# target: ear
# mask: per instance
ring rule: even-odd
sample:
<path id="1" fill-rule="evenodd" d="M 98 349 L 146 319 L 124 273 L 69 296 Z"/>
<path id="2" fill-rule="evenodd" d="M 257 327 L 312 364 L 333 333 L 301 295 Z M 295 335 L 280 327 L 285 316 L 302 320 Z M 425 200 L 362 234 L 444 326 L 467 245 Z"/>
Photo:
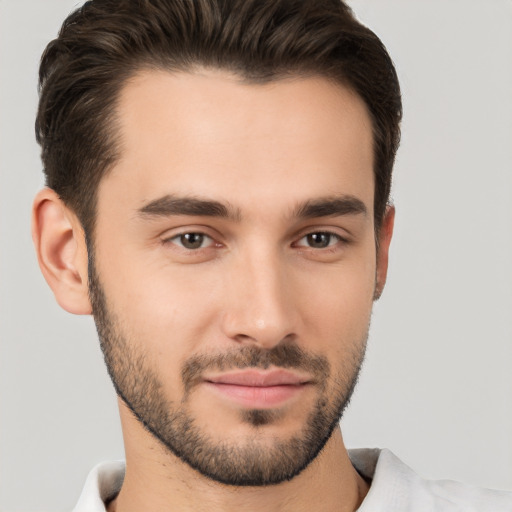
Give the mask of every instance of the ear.
<path id="1" fill-rule="evenodd" d="M 376 275 L 376 282 L 374 296 L 374 300 L 378 300 L 382 293 L 386 282 L 388 266 L 389 249 L 393 233 L 395 214 L 395 208 L 391 205 L 387 207 L 378 236 L 377 256 Z"/>
<path id="2" fill-rule="evenodd" d="M 32 218 L 32 236 L 41 270 L 47 282 L 51 288 L 59 305 L 68 312 L 76 314 L 91 314 L 91 308 L 88 295 L 88 264 L 87 251 L 84 232 L 76 215 L 67 207 L 53 190 L 46 188 L 38 193 L 33 203 Z"/>

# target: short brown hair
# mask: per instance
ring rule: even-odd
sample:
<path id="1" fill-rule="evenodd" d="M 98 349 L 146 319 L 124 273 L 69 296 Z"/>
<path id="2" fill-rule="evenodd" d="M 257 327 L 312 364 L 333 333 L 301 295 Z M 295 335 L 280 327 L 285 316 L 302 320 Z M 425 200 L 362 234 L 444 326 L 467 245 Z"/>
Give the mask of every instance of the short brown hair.
<path id="1" fill-rule="evenodd" d="M 234 72 L 246 80 L 256 83 L 263 83 L 288 76 L 319 75 L 333 79 L 355 91 L 365 101 L 373 122 L 375 191 L 374 206 L 376 230 L 380 225 L 389 197 L 393 164 L 399 142 L 402 111 L 399 83 L 393 64 L 383 44 L 373 32 L 358 22 L 349 8 L 340 0 L 90 0 L 75 11 L 65 20 L 57 38 L 49 43 L 42 57 L 39 76 L 40 100 L 36 123 L 36 137 L 41 147 L 46 182 L 77 215 L 90 237 L 94 227 L 97 188 L 101 179 L 117 160 L 116 105 L 120 90 L 127 79 L 142 68 L 188 71 L 198 65 L 223 69 Z"/>

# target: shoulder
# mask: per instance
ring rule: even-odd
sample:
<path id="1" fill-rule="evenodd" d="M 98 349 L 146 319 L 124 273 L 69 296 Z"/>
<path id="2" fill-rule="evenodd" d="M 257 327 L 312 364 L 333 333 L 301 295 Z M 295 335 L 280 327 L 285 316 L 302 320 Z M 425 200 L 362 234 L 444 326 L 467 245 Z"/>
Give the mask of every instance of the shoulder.
<path id="1" fill-rule="evenodd" d="M 393 510 L 395 512 L 498 512 L 512 511 L 512 492 L 484 489 L 454 481 L 442 480 L 437 481 L 424 479 L 418 475 L 409 467 L 388 450 L 370 449 L 372 450 L 351 450 L 350 455 L 353 465 L 363 476 L 372 481 L 369 492 L 358 512 L 376 512 Z"/>

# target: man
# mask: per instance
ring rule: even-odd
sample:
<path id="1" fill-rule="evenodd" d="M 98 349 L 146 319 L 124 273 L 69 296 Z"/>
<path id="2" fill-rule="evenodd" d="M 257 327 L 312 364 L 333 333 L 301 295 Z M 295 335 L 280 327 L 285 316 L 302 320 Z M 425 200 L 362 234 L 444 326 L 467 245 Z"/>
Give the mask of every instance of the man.
<path id="1" fill-rule="evenodd" d="M 92 472 L 76 510 L 233 510 L 439 510 L 508 510 L 512 505 L 510 495 L 473 490 L 460 484 L 423 481 L 387 451 L 346 452 L 338 422 L 353 390 L 364 354 L 372 305 L 384 288 L 395 210 L 388 204 L 392 165 L 398 144 L 401 109 L 399 86 L 391 60 L 378 38 L 354 19 L 350 11 L 339 1 L 93 0 L 71 15 L 46 51 L 41 64 L 41 96 L 37 127 L 48 186 L 35 199 L 33 233 L 41 269 L 62 308 L 76 314 L 93 314 L 107 366 L 117 392 L 125 442 L 126 464 L 104 464 Z"/>

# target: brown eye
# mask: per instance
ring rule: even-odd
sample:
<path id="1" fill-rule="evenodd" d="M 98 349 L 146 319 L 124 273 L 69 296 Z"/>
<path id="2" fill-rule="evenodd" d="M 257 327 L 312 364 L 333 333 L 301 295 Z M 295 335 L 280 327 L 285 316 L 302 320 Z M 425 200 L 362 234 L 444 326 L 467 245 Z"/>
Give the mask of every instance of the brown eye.
<path id="1" fill-rule="evenodd" d="M 335 244 L 340 241 L 340 237 L 334 233 L 324 232 L 313 232 L 305 236 L 299 241 L 298 246 L 304 246 L 315 249 L 323 249 L 331 246 Z"/>
<path id="2" fill-rule="evenodd" d="M 196 250 L 205 247 L 212 244 L 212 239 L 208 236 L 201 233 L 184 233 L 173 238 L 172 241 L 176 244 L 186 249 L 191 250 Z"/>

